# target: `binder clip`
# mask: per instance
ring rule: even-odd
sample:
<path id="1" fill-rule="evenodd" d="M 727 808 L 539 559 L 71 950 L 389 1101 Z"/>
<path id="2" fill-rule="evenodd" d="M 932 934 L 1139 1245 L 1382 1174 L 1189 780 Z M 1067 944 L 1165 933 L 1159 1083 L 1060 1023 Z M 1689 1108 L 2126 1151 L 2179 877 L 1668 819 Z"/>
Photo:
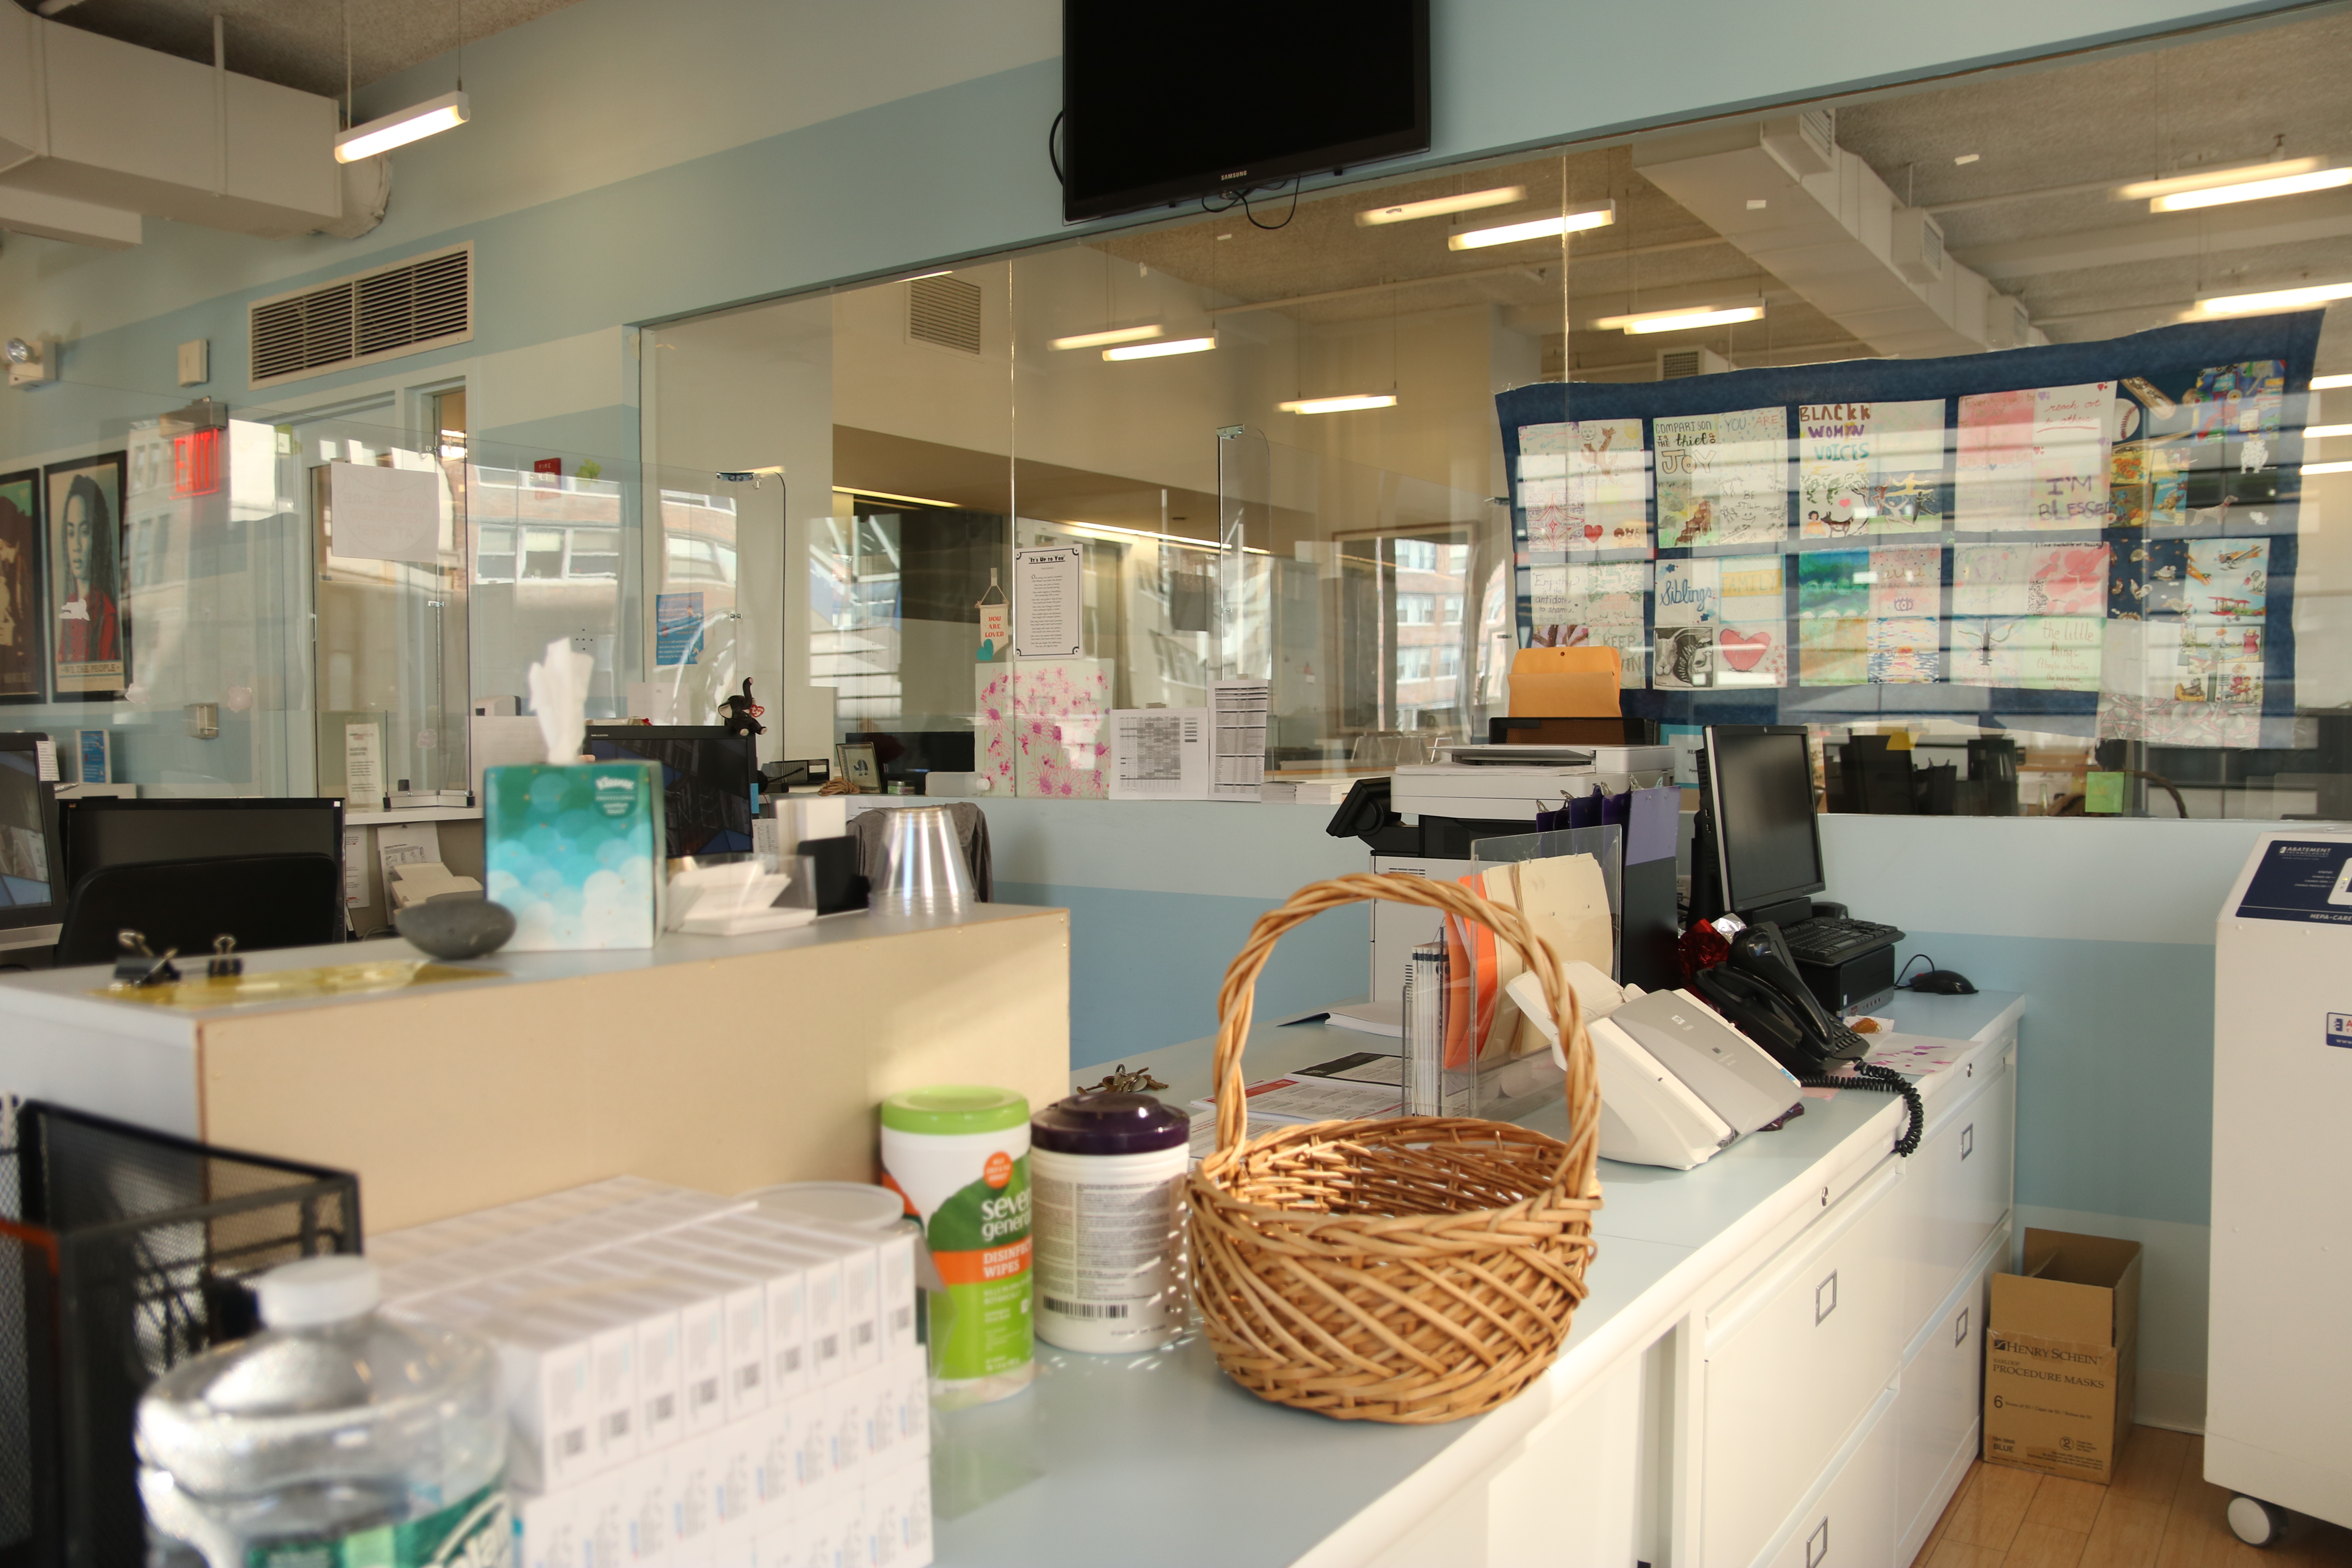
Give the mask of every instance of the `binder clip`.
<path id="1" fill-rule="evenodd" d="M 206 973 L 209 979 L 235 978 L 242 975 L 242 958 L 235 954 L 236 938 L 229 934 L 217 935 L 214 944 L 215 955 L 208 961 Z"/>
<path id="2" fill-rule="evenodd" d="M 170 984 L 181 979 L 171 961 L 176 954 L 176 949 L 167 949 L 160 954 L 152 952 L 142 932 L 126 928 L 118 931 L 118 944 L 121 950 L 114 970 L 111 984 L 118 987 L 142 987 Z"/>

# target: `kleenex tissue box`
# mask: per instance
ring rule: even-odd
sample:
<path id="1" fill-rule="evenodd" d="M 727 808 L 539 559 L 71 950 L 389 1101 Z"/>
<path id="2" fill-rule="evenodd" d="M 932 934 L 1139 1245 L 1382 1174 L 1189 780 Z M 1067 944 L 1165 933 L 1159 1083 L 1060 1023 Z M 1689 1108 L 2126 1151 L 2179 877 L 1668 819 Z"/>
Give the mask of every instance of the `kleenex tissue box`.
<path id="1" fill-rule="evenodd" d="M 513 913 L 517 928 L 509 951 L 564 951 L 652 947 L 658 928 L 656 892 L 663 853 L 663 806 L 658 769 L 647 762 L 515 765 L 488 767 L 484 772 L 487 894 Z"/>

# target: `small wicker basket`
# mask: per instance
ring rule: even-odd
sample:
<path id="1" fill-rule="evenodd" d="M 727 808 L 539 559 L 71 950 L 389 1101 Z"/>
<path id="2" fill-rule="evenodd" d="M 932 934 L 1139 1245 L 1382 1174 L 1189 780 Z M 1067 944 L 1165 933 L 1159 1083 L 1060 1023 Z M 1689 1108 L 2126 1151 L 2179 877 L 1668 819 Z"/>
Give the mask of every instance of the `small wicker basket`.
<path id="1" fill-rule="evenodd" d="M 1428 1425 L 1478 1415 L 1507 1402 L 1550 1364 L 1585 1294 L 1584 1271 L 1591 1256 L 1600 1091 L 1591 1040 L 1549 945 L 1514 912 L 1449 883 L 1401 875 L 1352 875 L 1310 885 L 1258 921 L 1223 983 L 1216 1053 L 1217 1146 L 1188 1180 L 1192 1288 L 1221 1367 L 1258 1397 L 1339 1418 Z M 1375 900 L 1421 905 L 1486 925 L 1538 973 L 1566 1047 L 1570 1143 L 1502 1121 L 1428 1117 L 1320 1122 L 1271 1132 L 1244 1146 L 1244 1056 L 1258 976 L 1282 934 L 1327 910 Z"/>

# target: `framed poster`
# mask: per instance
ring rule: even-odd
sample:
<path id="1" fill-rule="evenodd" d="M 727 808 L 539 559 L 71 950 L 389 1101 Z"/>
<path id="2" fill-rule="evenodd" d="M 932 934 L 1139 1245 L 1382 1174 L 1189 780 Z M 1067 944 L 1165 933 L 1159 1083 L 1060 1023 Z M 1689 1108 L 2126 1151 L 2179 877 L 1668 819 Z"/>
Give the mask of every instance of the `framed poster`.
<path id="1" fill-rule="evenodd" d="M 128 684 L 130 627 L 125 589 L 122 509 L 125 454 L 116 453 L 47 468 L 44 472 L 49 597 L 50 691 L 58 700 L 106 700 L 122 696 Z"/>
<path id="2" fill-rule="evenodd" d="M 0 702 L 37 702 L 45 697 L 45 661 L 42 560 L 43 533 L 40 524 L 40 476 L 37 469 L 0 476 Z"/>

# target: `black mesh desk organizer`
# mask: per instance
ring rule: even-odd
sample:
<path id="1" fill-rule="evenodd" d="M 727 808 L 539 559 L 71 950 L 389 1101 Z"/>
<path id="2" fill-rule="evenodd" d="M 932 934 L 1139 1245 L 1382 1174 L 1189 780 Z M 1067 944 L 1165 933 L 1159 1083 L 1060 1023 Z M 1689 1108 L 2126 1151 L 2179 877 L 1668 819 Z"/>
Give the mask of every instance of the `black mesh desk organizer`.
<path id="1" fill-rule="evenodd" d="M 138 1397 L 157 1376 L 206 1348 L 247 1335 L 255 1326 L 254 1300 L 240 1281 L 295 1258 L 361 1249 L 357 1177 L 349 1173 L 224 1150 L 44 1103 L 0 1099 L 0 1566 L 138 1568 L 147 1557 L 131 1434 Z"/>

